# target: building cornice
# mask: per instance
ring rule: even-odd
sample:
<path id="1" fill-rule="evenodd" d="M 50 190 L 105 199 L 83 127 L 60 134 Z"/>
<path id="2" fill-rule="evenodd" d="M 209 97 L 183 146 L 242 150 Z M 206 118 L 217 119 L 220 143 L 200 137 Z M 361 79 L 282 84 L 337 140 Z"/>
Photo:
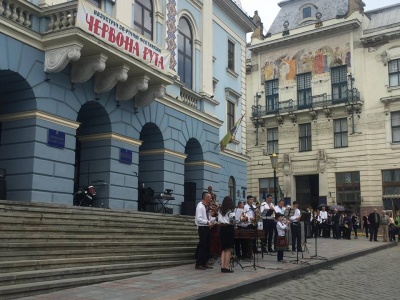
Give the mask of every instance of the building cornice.
<path id="1" fill-rule="evenodd" d="M 246 15 L 246 13 L 230 0 L 215 0 L 214 2 L 231 18 L 237 22 L 237 23 L 246 33 L 251 32 L 256 28 L 256 25 L 255 25 L 250 17 Z"/>
<path id="2" fill-rule="evenodd" d="M 267 40 L 261 43 L 256 44 L 248 47 L 249 50 L 255 53 L 261 52 L 284 45 L 286 47 L 301 42 L 318 39 L 319 38 L 328 36 L 333 33 L 340 33 L 353 30 L 361 26 L 361 21 L 357 19 L 352 19 L 329 25 L 325 25 L 319 28 L 315 28 L 311 30 L 303 31 L 299 33 L 292 33 L 296 31 L 291 29 L 291 34 L 287 36 L 278 38 L 274 40 Z M 301 29 L 304 30 L 304 28 Z"/>
<path id="3" fill-rule="evenodd" d="M 222 168 L 221 165 L 217 164 L 207 161 L 193 161 L 185 163 L 185 166 L 189 166 L 187 167 L 194 166 L 205 166 L 213 168 L 220 169 Z"/>
<path id="4" fill-rule="evenodd" d="M 153 149 L 149 150 L 141 150 L 139 153 L 140 156 L 144 156 L 161 155 L 167 155 L 179 158 L 185 160 L 187 156 L 187 154 L 182 153 L 175 151 L 167 149 Z"/>
<path id="5" fill-rule="evenodd" d="M 223 121 L 218 119 L 194 108 L 190 107 L 183 103 L 176 100 L 177 99 L 168 94 L 165 94 L 163 98 L 159 99 L 158 97 L 155 101 L 165 105 L 185 114 L 190 116 L 202 122 L 206 123 L 211 126 L 218 128 L 222 127 Z"/>
<path id="6" fill-rule="evenodd" d="M 227 149 L 222 150 L 224 151 L 220 151 L 220 154 L 223 155 L 227 156 L 231 158 L 239 160 L 247 163 L 250 159 L 250 157 L 246 155 L 241 154 L 234 151 Z"/>
<path id="7" fill-rule="evenodd" d="M 26 112 L 22 112 L 10 114 L 0 115 L 0 121 L 3 122 L 8 122 L 20 120 L 24 119 L 28 119 L 35 118 L 44 120 L 52 123 L 71 128 L 76 129 L 80 126 L 80 123 L 78 122 L 71 121 L 67 119 L 47 113 L 39 111 L 24 111 Z"/>
<path id="8" fill-rule="evenodd" d="M 92 141 L 107 140 L 114 140 L 118 141 L 138 147 L 140 147 L 143 142 L 139 140 L 128 137 L 114 133 L 110 132 L 106 133 L 102 133 L 89 135 L 85 135 L 79 136 L 77 137 L 79 141 L 84 142 Z"/>

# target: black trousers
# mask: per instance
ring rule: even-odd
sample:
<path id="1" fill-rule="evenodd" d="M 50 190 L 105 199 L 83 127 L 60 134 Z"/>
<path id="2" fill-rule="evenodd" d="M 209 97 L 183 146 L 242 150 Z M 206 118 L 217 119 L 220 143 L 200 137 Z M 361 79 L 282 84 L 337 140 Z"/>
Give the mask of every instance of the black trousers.
<path id="1" fill-rule="evenodd" d="M 369 226 L 370 234 L 370 241 L 375 240 L 373 241 L 377 241 L 377 236 L 379 225 L 374 225 L 370 224 Z"/>
<path id="2" fill-rule="evenodd" d="M 199 240 L 196 261 L 196 265 L 205 265 L 207 262 L 209 258 L 210 248 L 211 244 L 210 235 L 210 228 L 207 226 L 199 226 L 198 229 Z"/>
<path id="3" fill-rule="evenodd" d="M 301 228 L 300 223 L 292 223 L 291 225 L 292 243 L 292 251 L 297 251 L 295 250 L 302 251 L 301 238 Z"/>
<path id="4" fill-rule="evenodd" d="M 265 235 L 265 239 L 267 242 L 267 247 L 268 251 L 272 250 L 272 241 L 276 228 L 276 224 L 274 220 L 264 219 L 263 220 L 263 226 Z"/>

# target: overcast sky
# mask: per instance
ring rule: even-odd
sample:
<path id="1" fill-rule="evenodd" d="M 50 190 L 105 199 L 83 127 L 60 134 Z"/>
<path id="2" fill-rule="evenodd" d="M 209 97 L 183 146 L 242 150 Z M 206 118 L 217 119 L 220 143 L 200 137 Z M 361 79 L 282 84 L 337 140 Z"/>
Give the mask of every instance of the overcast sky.
<path id="1" fill-rule="evenodd" d="M 255 10 L 258 10 L 259 15 L 264 25 L 264 30 L 267 31 L 278 13 L 280 8 L 277 4 L 283 0 L 240 0 L 243 9 L 247 12 L 250 17 L 253 17 Z M 365 9 L 366 11 L 395 4 L 400 3 L 400 0 L 363 0 L 366 5 Z M 238 0 L 235 2 L 239 2 Z"/>

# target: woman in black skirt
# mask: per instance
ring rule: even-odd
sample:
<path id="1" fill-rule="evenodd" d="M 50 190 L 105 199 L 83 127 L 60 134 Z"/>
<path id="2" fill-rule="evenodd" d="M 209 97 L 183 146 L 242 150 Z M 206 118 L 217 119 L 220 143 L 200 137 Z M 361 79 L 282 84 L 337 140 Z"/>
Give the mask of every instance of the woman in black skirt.
<path id="1" fill-rule="evenodd" d="M 220 228 L 220 237 L 222 253 L 221 254 L 221 273 L 231 273 L 234 271 L 230 269 L 230 261 L 234 244 L 234 217 L 235 215 L 233 211 L 235 207 L 232 198 L 227 195 L 223 200 L 223 201 L 218 213 L 218 217 Z"/>

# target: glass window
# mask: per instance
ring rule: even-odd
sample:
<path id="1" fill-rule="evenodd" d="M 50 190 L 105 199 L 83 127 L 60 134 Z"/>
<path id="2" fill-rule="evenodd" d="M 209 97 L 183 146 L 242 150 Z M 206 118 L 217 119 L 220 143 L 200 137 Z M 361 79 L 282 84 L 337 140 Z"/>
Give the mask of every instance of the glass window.
<path id="1" fill-rule="evenodd" d="M 274 179 L 273 177 L 271 178 L 260 178 L 259 181 L 259 200 L 261 204 L 265 199 L 268 194 L 274 195 L 275 194 L 274 187 Z M 277 191 L 278 189 L 278 178 L 277 176 Z"/>
<path id="2" fill-rule="evenodd" d="M 153 6 L 151 0 L 136 0 L 134 7 L 134 29 L 135 31 L 152 40 L 153 38 Z"/>
<path id="3" fill-rule="evenodd" d="M 277 79 L 273 80 L 265 81 L 266 101 L 266 112 L 269 113 L 278 111 L 279 107 L 279 81 L 280 80 Z"/>
<path id="4" fill-rule="evenodd" d="M 388 63 L 389 79 L 389 86 L 399 86 L 400 84 L 400 59 L 395 59 L 397 60 L 393 60 Z"/>
<path id="5" fill-rule="evenodd" d="M 234 177 L 230 176 L 229 179 L 228 185 L 229 191 L 229 195 L 234 201 L 234 203 L 236 199 L 235 186 L 235 181 Z"/>
<path id="6" fill-rule="evenodd" d="M 311 123 L 306 123 L 308 124 L 299 124 L 299 151 L 301 152 L 306 151 L 310 151 L 312 150 L 311 139 Z"/>
<path id="7" fill-rule="evenodd" d="M 178 75 L 180 76 L 180 80 L 184 83 L 186 87 L 192 89 L 192 75 L 193 53 L 192 48 L 193 42 L 192 31 L 188 20 L 184 17 L 179 20 L 178 48 Z"/>
<path id="8" fill-rule="evenodd" d="M 311 7 L 305 7 L 303 10 L 303 19 L 308 18 L 312 17 L 311 16 Z"/>
<path id="9" fill-rule="evenodd" d="M 234 119 L 235 117 L 235 105 L 233 102 L 229 101 L 227 101 L 227 132 L 228 132 L 234 127 L 235 123 Z"/>
<path id="10" fill-rule="evenodd" d="M 348 98 L 347 91 L 347 65 L 343 65 L 345 66 L 342 66 L 331 68 L 332 93 L 332 101 L 333 103 L 342 102 L 346 102 Z"/>
<path id="11" fill-rule="evenodd" d="M 398 112 L 392 112 L 391 115 L 391 123 L 392 137 L 392 141 L 393 143 L 400 142 L 400 111 L 396 111 Z"/>
<path id="12" fill-rule="evenodd" d="M 312 94 L 311 89 L 311 77 L 312 79 L 311 73 L 307 73 L 303 74 L 298 74 L 297 77 L 297 91 L 298 107 L 299 109 L 306 108 L 310 107 L 312 103 L 312 97 L 311 99 Z"/>
<path id="13" fill-rule="evenodd" d="M 334 147 L 336 148 L 347 147 L 348 145 L 348 125 L 347 118 L 340 118 L 342 119 L 338 119 L 334 120 L 333 124 L 334 128 Z"/>
<path id="14" fill-rule="evenodd" d="M 235 70 L 235 44 L 232 42 L 228 40 L 228 68 L 233 71 Z"/>
<path id="15" fill-rule="evenodd" d="M 278 144 L 278 127 L 274 127 L 276 128 L 271 128 L 267 129 L 267 154 L 270 155 L 274 153 L 278 154 L 279 153 Z"/>
<path id="16" fill-rule="evenodd" d="M 337 204 L 344 206 L 347 209 L 356 212 L 358 212 L 361 203 L 360 180 L 360 174 L 357 170 L 356 172 L 350 172 L 336 173 L 336 184 L 337 200 Z"/>

